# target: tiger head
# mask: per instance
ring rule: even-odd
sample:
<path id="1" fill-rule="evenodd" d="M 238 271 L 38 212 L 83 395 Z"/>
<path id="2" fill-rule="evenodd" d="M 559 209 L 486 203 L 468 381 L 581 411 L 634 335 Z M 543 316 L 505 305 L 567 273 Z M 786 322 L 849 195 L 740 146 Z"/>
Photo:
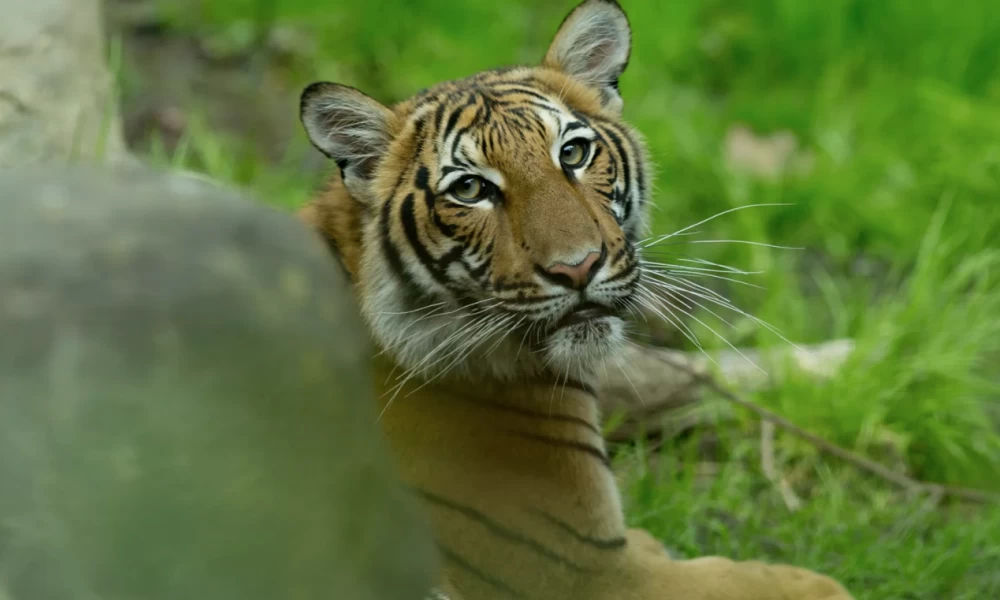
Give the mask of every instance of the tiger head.
<path id="1" fill-rule="evenodd" d="M 629 22 L 614 0 L 586 0 L 564 20 L 541 65 L 485 71 L 462 80 L 442 83 L 390 108 L 352 88 L 332 83 L 311 84 L 302 95 L 301 118 L 312 143 L 340 167 L 340 179 L 306 211 L 340 254 L 377 343 L 405 369 L 428 376 L 449 372 L 504 378 L 545 375 L 582 377 L 625 342 L 623 312 L 633 304 L 641 271 L 636 245 L 644 223 L 650 187 L 648 158 L 638 134 L 623 122 L 618 80 L 628 65 L 631 41 Z"/>

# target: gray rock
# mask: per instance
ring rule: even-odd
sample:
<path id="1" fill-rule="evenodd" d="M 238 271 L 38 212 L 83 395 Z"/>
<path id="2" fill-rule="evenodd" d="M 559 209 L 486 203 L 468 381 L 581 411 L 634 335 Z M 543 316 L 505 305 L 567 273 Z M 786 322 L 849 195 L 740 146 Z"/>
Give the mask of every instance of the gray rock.
<path id="1" fill-rule="evenodd" d="M 101 26 L 100 0 L 0 0 L 0 166 L 22 165 L 41 160 L 64 159 L 128 161 L 121 132 L 112 79 L 107 63 L 108 54 Z"/>
<path id="2" fill-rule="evenodd" d="M 0 172 L 0 470 L 0 600 L 416 600 L 430 588 L 434 562 L 429 534 L 410 499 L 391 475 L 370 399 L 367 339 L 341 277 L 322 244 L 291 216 L 259 207 L 221 188 L 189 178 L 134 169 L 112 172 L 41 168 Z"/>

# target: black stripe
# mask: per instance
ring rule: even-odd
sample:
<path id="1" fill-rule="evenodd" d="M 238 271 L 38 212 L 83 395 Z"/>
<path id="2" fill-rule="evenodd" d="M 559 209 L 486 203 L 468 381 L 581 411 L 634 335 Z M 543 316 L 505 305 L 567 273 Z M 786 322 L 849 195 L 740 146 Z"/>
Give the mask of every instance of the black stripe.
<path id="1" fill-rule="evenodd" d="M 625 537 L 604 538 L 598 538 L 586 535 L 576 529 L 568 523 L 546 512 L 537 509 L 532 511 L 536 514 L 572 537 L 582 543 L 600 550 L 619 550 L 624 549 L 627 545 L 627 541 Z"/>
<path id="2" fill-rule="evenodd" d="M 590 165 L 594 165 L 600 156 L 604 148 L 600 145 L 596 145 L 593 151 L 593 155 L 590 161 Z"/>
<path id="3" fill-rule="evenodd" d="M 484 234 L 488 224 L 487 219 L 481 219 L 481 224 L 477 229 L 475 235 L 475 253 L 484 258 L 491 259 L 493 250 L 493 240 Z M 484 244 L 488 245 L 484 250 L 483 246 Z"/>
<path id="4" fill-rule="evenodd" d="M 622 157 L 626 162 L 625 176 L 628 181 L 630 175 L 627 160 L 628 156 L 634 155 L 638 188 L 639 206 L 642 207 L 646 200 L 646 188 L 645 175 L 641 152 L 639 150 L 639 145 L 628 130 L 623 124 L 616 123 L 609 121 L 605 121 L 605 125 L 613 130 L 627 142 L 630 147 L 631 154 L 625 155 L 621 149 Z M 629 188 L 625 188 L 627 193 Z"/>
<path id="5" fill-rule="evenodd" d="M 452 110 L 442 136 L 442 140 L 446 139 L 456 126 L 458 121 L 465 109 L 475 103 L 476 99 L 475 95 L 470 94 L 464 103 Z"/>
<path id="6" fill-rule="evenodd" d="M 484 102 L 478 106 L 470 121 L 470 127 L 482 126 L 484 117 L 490 110 L 486 108 L 487 104 L 484 98 Z"/>
<path id="7" fill-rule="evenodd" d="M 483 572 L 472 565 L 453 551 L 439 543 L 437 545 L 440 553 L 445 560 L 452 563 L 463 571 L 471 575 L 487 585 L 500 591 L 516 599 L 525 599 L 527 596 L 515 590 L 502 581 Z"/>
<path id="8" fill-rule="evenodd" d="M 426 118 L 422 117 L 415 122 L 413 138 L 417 140 L 417 145 L 413 153 L 413 158 L 414 162 L 418 159 L 424 148 L 427 138 L 428 137 L 423 135 L 426 124 Z"/>
<path id="9" fill-rule="evenodd" d="M 624 207 L 623 213 L 621 218 L 615 217 L 619 225 L 620 225 L 629 219 L 633 209 L 632 202 L 628 202 L 627 193 L 615 190 L 613 202 Z"/>
<path id="10" fill-rule="evenodd" d="M 388 218 L 392 202 L 386 202 L 383 209 L 381 233 L 381 248 L 389 264 L 390 269 L 401 283 L 403 299 L 404 304 L 411 307 L 424 306 L 437 300 L 428 294 L 415 283 L 402 261 L 398 251 L 391 239 L 389 222 Z"/>
<path id="11" fill-rule="evenodd" d="M 443 166 L 439 168 L 440 177 L 438 178 L 436 186 L 440 186 L 441 183 L 449 174 L 463 170 L 459 168 L 452 166 Z"/>
<path id="12" fill-rule="evenodd" d="M 521 438 L 536 441 L 560 448 L 582 452 L 590 455 L 600 460 L 602 464 L 610 468 L 611 464 L 609 459 L 601 448 L 582 442 L 553 438 L 547 436 L 517 431 L 511 433 Z"/>
<path id="13" fill-rule="evenodd" d="M 490 260 L 483 260 L 481 264 L 477 267 L 471 268 L 467 266 L 468 273 L 470 277 L 476 280 L 483 278 L 486 274 L 490 266 Z"/>
<path id="14" fill-rule="evenodd" d="M 610 140 L 618 153 L 622 165 L 624 184 L 624 193 L 627 196 L 631 186 L 631 170 L 628 159 L 628 154 L 623 145 L 621 137 L 612 129 L 610 124 L 606 124 L 604 132 Z"/>
<path id="15" fill-rule="evenodd" d="M 390 268 L 405 285 L 409 287 L 410 279 L 406 271 L 406 269 L 396 248 L 391 241 L 391 233 L 390 222 L 392 202 L 391 199 L 385 201 L 382 212 L 380 225 L 381 241 L 382 250 L 386 257 L 389 264 Z"/>
<path id="16" fill-rule="evenodd" d="M 443 122 L 444 114 L 446 106 L 444 102 L 440 102 L 435 110 L 434 128 L 434 132 L 437 132 L 441 130 L 441 126 Z"/>
<path id="17" fill-rule="evenodd" d="M 575 572 L 587 572 L 585 568 L 575 564 L 561 556 L 537 541 L 526 537 L 494 521 L 481 512 L 471 507 L 463 505 L 415 487 L 414 492 L 433 505 L 456 512 L 478 523 L 494 535 L 514 544 L 528 548 L 539 555 Z"/>
<path id="18" fill-rule="evenodd" d="M 622 130 L 632 147 L 635 155 L 635 159 L 639 189 L 640 206 L 646 202 L 646 185 L 644 168 L 642 159 L 643 157 L 640 151 L 640 146 L 627 129 Z"/>
<path id="19" fill-rule="evenodd" d="M 429 252 L 420 240 L 414 213 L 414 193 L 409 193 L 401 204 L 399 214 L 407 238 L 418 259 L 437 282 L 443 285 L 447 285 L 448 279 L 439 267 L 438 262 Z"/>
<path id="20" fill-rule="evenodd" d="M 629 249 L 628 245 L 623 245 L 616 253 L 612 261 L 612 265 L 616 265 L 628 255 L 628 251 Z"/>
<path id="21" fill-rule="evenodd" d="M 549 310 L 549 306 L 529 307 L 518 307 L 516 303 L 509 301 L 505 307 L 496 309 L 497 311 L 512 315 L 520 316 L 525 315 L 535 315 L 547 313 Z"/>
<path id="22" fill-rule="evenodd" d="M 496 147 L 497 143 L 495 140 L 498 134 L 495 124 L 487 129 L 485 137 L 488 152 L 486 153 L 488 157 L 493 157 L 496 153 Z"/>
<path id="23" fill-rule="evenodd" d="M 488 92 L 494 99 L 499 101 L 508 96 L 519 94 L 530 96 L 548 103 L 552 103 L 552 99 L 540 92 L 529 88 L 503 83 L 487 87 Z"/>
<path id="24" fill-rule="evenodd" d="M 451 156 L 454 163 L 467 167 L 469 166 L 467 162 L 463 161 L 459 154 L 459 147 L 462 140 L 463 136 L 474 128 L 474 125 L 470 125 L 460 129 L 457 131 L 451 146 Z"/>
<path id="25" fill-rule="evenodd" d="M 552 300 L 564 298 L 564 295 L 560 294 L 555 294 L 551 295 L 547 295 L 530 297 L 520 298 L 516 301 L 518 305 L 526 306 L 534 304 L 540 304 L 547 303 Z M 494 285 L 494 289 L 500 291 L 504 289 Z M 518 288 L 510 288 L 514 290 Z"/>
<path id="26" fill-rule="evenodd" d="M 623 270 L 602 282 L 604 284 L 610 284 L 625 278 L 632 274 L 636 270 L 638 263 L 634 261 L 629 263 L 627 267 Z"/>
<path id="27" fill-rule="evenodd" d="M 443 221 L 440 214 L 435 209 L 437 195 L 432 189 L 429 184 L 429 171 L 426 166 L 421 165 L 417 171 L 414 182 L 415 187 L 424 193 L 425 206 L 432 217 L 432 221 L 441 234 L 449 238 L 454 238 L 456 231 L 455 227 Z"/>
<path id="28" fill-rule="evenodd" d="M 586 128 L 587 126 L 582 122 L 577 121 L 573 122 L 567 123 L 562 132 L 561 135 L 564 135 L 569 132 L 577 129 Z"/>
<path id="29" fill-rule="evenodd" d="M 530 100 L 523 100 L 519 101 L 494 101 L 494 106 L 506 108 L 512 110 L 521 109 L 525 109 L 529 107 L 533 107 L 547 112 L 554 115 L 559 115 L 563 113 L 556 108 L 549 106 Z"/>
<path id="30" fill-rule="evenodd" d="M 419 139 L 417 145 L 410 161 L 416 163 L 423 148 L 427 136 L 422 135 L 425 125 L 425 119 L 421 118 L 415 124 L 415 137 Z M 408 169 L 404 169 L 400 173 L 389 196 L 390 199 L 395 198 L 405 179 Z"/>
<path id="31" fill-rule="evenodd" d="M 430 191 L 429 182 L 429 171 L 426 166 L 422 165 L 418 169 L 415 177 L 414 184 L 419 190 Z"/>
<path id="32" fill-rule="evenodd" d="M 558 413 L 550 413 L 506 405 L 497 402 L 483 401 L 479 402 L 490 408 L 531 418 L 546 420 L 557 421 L 582 426 L 598 436 L 604 436 L 599 428 L 585 419 L 580 417 Z"/>

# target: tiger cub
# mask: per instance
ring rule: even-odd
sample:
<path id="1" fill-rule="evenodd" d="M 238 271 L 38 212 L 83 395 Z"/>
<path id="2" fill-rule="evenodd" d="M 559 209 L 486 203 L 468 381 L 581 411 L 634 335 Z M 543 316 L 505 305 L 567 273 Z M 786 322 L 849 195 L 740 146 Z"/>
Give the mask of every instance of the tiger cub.
<path id="1" fill-rule="evenodd" d="M 635 296 L 644 267 L 636 247 L 650 200 L 650 163 L 639 134 L 623 122 L 618 82 L 630 58 L 631 32 L 625 13 L 614 0 L 587 0 L 566 17 L 540 66 L 496 69 L 433 87 L 389 108 L 353 88 L 333 83 L 314 83 L 302 93 L 301 118 L 312 143 L 340 168 L 327 190 L 302 210 L 301 217 L 328 239 L 350 277 L 366 322 L 380 351 L 374 365 L 380 422 L 403 480 L 425 506 L 442 559 L 439 596 L 457 600 L 656 600 L 847 599 L 851 596 L 834 580 L 799 568 L 714 558 L 674 561 L 648 534 L 626 528 L 620 498 L 606 452 L 590 375 L 625 343 L 622 313 Z"/>

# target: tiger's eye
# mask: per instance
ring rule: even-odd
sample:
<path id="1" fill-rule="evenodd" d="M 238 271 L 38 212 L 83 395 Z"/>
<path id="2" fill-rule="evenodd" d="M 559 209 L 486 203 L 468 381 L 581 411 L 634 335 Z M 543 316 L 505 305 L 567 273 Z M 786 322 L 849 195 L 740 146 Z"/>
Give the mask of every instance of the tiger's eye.
<path id="1" fill-rule="evenodd" d="M 584 164 L 589 155 L 589 143 L 585 140 L 574 140 L 564 145 L 561 150 L 560 159 L 563 165 L 567 168 L 578 168 Z"/>
<path id="2" fill-rule="evenodd" d="M 470 201 L 480 199 L 484 194 L 486 185 L 479 177 L 465 177 L 457 182 L 452 186 L 451 191 L 457 198 Z"/>

